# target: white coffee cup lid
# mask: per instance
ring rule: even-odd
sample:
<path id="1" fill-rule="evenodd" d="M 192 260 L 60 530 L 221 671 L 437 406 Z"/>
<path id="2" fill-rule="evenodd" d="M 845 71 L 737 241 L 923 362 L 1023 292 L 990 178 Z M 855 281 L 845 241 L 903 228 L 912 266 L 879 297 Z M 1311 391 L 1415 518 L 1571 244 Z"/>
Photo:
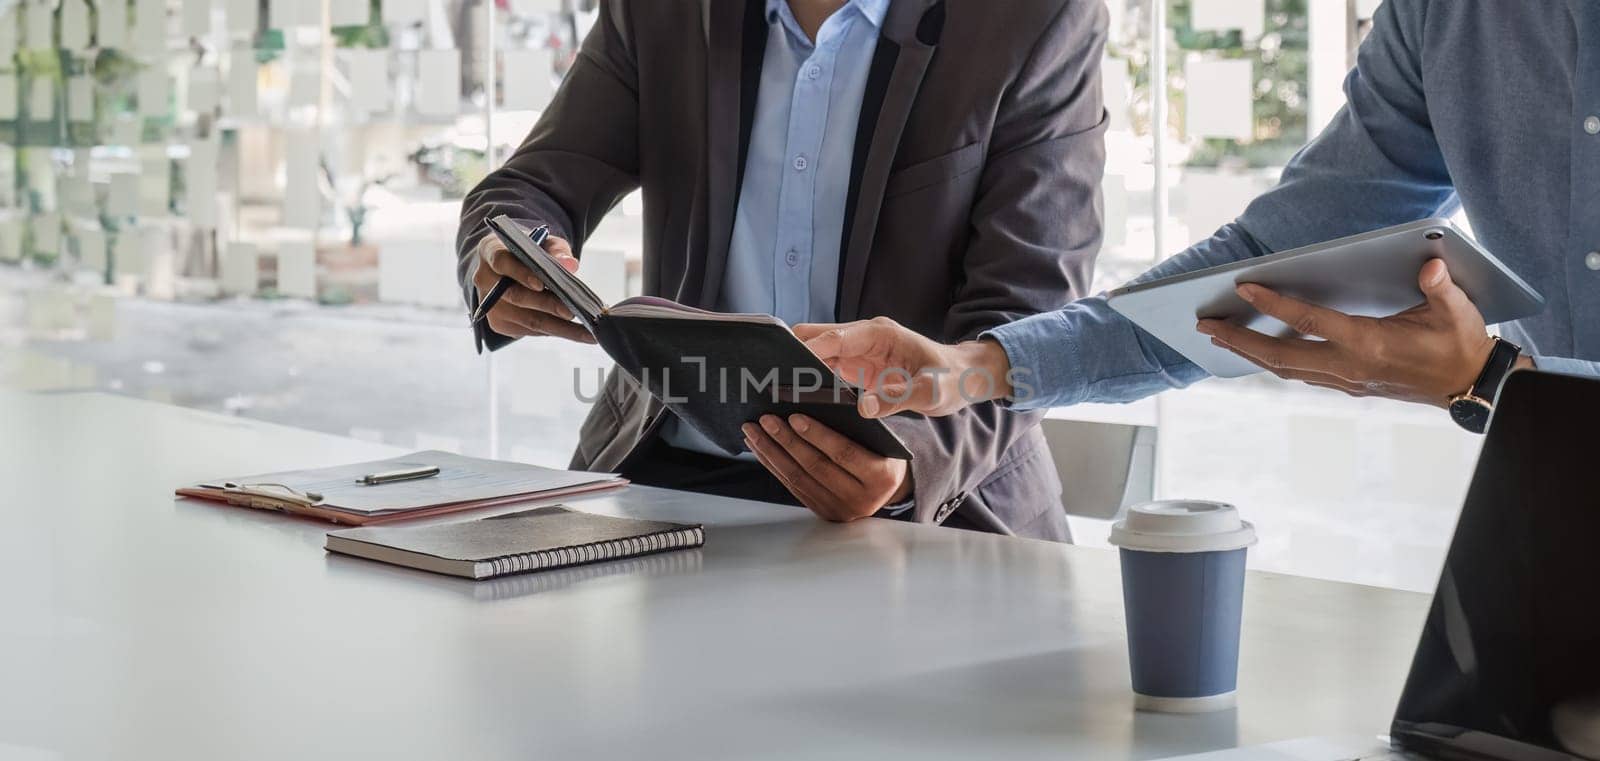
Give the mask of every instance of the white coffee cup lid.
<path id="1" fill-rule="evenodd" d="M 1227 551 L 1248 547 L 1256 542 L 1254 526 L 1240 518 L 1234 506 L 1217 502 L 1189 500 L 1169 500 L 1141 504 L 1129 508 L 1125 517 L 1113 526 L 1110 538 L 1112 544 L 1126 549 L 1149 552 L 1180 553 Z"/>

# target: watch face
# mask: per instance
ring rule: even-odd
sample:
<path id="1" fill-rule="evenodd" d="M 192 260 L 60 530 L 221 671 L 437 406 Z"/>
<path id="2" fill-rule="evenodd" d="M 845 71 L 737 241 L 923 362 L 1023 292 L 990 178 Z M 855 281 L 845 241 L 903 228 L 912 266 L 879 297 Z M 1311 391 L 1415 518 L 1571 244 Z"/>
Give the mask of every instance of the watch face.
<path id="1" fill-rule="evenodd" d="M 1452 419 L 1463 428 L 1474 433 L 1482 433 L 1486 430 L 1492 411 L 1490 405 L 1479 399 L 1467 397 L 1458 399 L 1452 402 L 1449 409 Z"/>

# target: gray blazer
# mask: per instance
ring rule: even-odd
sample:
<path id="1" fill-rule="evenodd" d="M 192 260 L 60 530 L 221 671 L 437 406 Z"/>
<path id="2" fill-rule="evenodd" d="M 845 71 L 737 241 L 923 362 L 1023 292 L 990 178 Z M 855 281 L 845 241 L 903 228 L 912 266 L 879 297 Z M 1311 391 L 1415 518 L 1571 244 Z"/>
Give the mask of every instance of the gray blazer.
<path id="1" fill-rule="evenodd" d="M 894 0 L 872 66 L 860 122 L 843 240 L 837 318 L 846 321 L 884 315 L 939 341 L 968 339 L 991 327 L 1061 306 L 1086 293 L 1100 242 L 1104 115 L 1098 73 L 1107 24 L 1101 0 Z M 512 158 L 466 196 L 458 241 L 459 275 L 469 308 L 478 300 L 471 282 L 486 218 L 503 213 L 528 225 L 547 224 L 579 252 L 594 228 L 624 195 L 642 187 L 644 218 L 643 292 L 703 308 L 715 303 L 726 261 L 766 36 L 761 0 L 607 0 L 550 107 Z M 1038 424 L 1042 416 L 984 403 L 946 418 L 896 417 L 888 422 L 913 450 L 915 521 L 942 524 L 958 507 L 969 520 L 998 532 L 1053 539 L 1067 537 L 1060 484 Z M 654 434 L 665 411 L 626 374 L 614 372 L 583 428 L 573 467 L 615 471 Z M 494 350 L 510 340 L 487 331 L 478 338 Z"/>

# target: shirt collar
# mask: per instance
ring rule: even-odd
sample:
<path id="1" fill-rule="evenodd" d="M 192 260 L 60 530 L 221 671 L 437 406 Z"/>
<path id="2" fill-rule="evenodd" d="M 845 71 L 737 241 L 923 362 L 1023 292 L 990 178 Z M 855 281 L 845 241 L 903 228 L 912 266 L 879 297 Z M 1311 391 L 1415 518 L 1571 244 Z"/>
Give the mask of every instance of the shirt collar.
<path id="1" fill-rule="evenodd" d="M 845 8 L 841 8 L 840 13 L 846 10 L 853 5 L 859 13 L 874 26 L 881 29 L 889 5 L 892 0 L 847 0 Z M 793 23 L 793 16 L 786 0 L 766 0 L 766 14 L 768 23 Z"/>
<path id="2" fill-rule="evenodd" d="M 881 29 L 885 17 L 891 0 L 849 0 L 873 26 Z"/>

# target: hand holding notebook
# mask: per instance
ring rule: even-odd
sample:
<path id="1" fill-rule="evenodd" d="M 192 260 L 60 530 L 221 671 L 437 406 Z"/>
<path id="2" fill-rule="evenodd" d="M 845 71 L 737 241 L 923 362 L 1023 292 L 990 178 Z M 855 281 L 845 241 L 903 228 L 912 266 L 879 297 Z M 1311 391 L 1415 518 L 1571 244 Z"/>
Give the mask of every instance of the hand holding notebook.
<path id="1" fill-rule="evenodd" d="M 731 455 L 744 451 L 741 426 L 769 414 L 785 417 L 802 412 L 880 456 L 910 460 L 913 454 L 882 421 L 864 419 L 856 412 L 856 390 L 840 379 L 798 339 L 782 321 L 769 315 L 720 313 L 692 308 L 658 297 L 633 297 L 609 306 L 537 244 L 513 221 L 502 215 L 489 220 L 488 225 L 517 259 L 538 275 L 547 290 L 556 296 L 617 364 L 681 419 Z"/>
<path id="2" fill-rule="evenodd" d="M 541 278 L 505 245 L 497 235 L 488 235 L 481 240 L 474 255 L 478 261 L 470 276 L 476 303 L 472 318 L 478 354 L 486 348 L 485 339 L 490 333 L 508 337 L 547 336 L 594 344 L 594 339 L 584 326 L 574 321 L 574 316 L 564 304 L 546 289 Z M 550 234 L 548 226 L 540 225 L 527 232 L 529 240 L 568 272 L 577 272 L 580 266 L 569 241 Z"/>
<path id="3" fill-rule="evenodd" d="M 514 278 L 509 275 L 501 275 L 498 280 L 484 296 L 476 308 L 471 318 L 473 323 L 478 323 L 485 319 L 490 311 L 494 309 L 505 294 L 516 282 Z M 531 239 L 536 245 L 543 246 L 549 235 L 549 227 L 541 225 L 529 233 Z"/>

